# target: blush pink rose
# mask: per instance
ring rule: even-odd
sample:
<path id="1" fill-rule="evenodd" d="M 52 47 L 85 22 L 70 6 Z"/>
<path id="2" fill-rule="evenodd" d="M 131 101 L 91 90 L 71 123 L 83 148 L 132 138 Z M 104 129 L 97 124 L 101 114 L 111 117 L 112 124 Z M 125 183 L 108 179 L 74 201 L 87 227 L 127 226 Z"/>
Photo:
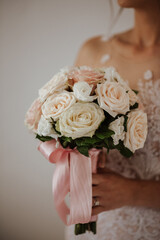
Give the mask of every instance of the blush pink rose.
<path id="1" fill-rule="evenodd" d="M 39 98 L 37 98 L 32 104 L 28 110 L 25 116 L 24 124 L 29 128 L 27 129 L 34 131 L 32 132 L 36 132 L 38 127 L 38 124 L 42 114 L 41 108 L 42 104 Z"/>
<path id="2" fill-rule="evenodd" d="M 77 68 L 70 72 L 69 77 L 69 85 L 73 86 L 75 82 L 76 83 L 82 81 L 84 81 L 91 85 L 93 85 L 93 86 L 104 81 L 104 72 L 97 69 L 92 68 L 90 67 L 82 66 L 78 68 Z"/>

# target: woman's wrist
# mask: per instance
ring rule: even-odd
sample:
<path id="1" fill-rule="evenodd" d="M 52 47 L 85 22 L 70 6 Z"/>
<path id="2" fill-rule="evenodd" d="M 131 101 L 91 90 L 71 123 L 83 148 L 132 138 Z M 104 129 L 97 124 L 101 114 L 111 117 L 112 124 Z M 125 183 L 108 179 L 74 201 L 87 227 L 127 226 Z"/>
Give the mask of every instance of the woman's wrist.
<path id="1" fill-rule="evenodd" d="M 148 180 L 134 180 L 130 179 L 129 190 L 129 195 L 128 204 L 126 205 L 134 206 L 145 207 L 156 208 L 160 209 L 160 181 Z"/>

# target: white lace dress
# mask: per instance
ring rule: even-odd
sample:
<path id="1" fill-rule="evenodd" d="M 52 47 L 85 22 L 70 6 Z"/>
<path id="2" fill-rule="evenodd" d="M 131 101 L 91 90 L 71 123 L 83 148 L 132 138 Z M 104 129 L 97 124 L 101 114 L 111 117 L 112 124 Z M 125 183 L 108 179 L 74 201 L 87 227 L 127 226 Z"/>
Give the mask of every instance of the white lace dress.
<path id="1" fill-rule="evenodd" d="M 160 180 L 160 79 L 158 80 L 147 80 L 143 81 L 139 80 L 138 87 L 139 92 L 139 96 L 144 105 L 146 112 L 148 116 L 148 134 L 146 142 L 144 148 L 136 151 L 136 153 L 129 160 L 121 156 L 118 151 L 114 150 L 110 151 L 109 158 L 106 164 L 108 168 L 113 170 L 128 178 L 137 179 L 135 178 L 150 180 L 148 179 Z M 140 207 L 134 207 L 124 206 L 124 207 L 104 212 L 98 215 L 97 228 L 97 240 L 160 240 L 160 210 L 150 208 Z M 65 238 L 66 240 L 77 239 L 74 235 L 74 225 L 66 227 Z M 78 238 L 84 240 L 92 239 L 91 235 L 87 233 Z"/>

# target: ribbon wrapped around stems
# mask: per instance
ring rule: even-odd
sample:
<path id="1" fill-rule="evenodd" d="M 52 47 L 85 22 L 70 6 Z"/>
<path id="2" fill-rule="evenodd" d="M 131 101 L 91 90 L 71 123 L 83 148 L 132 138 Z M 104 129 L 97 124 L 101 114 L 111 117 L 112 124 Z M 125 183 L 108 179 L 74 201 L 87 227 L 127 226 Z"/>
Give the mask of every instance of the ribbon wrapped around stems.
<path id="1" fill-rule="evenodd" d="M 92 210 L 92 172 L 96 174 L 97 167 L 98 155 L 103 150 L 99 149 L 93 148 L 89 150 L 89 157 L 82 155 L 76 148 L 72 149 L 68 148 L 63 148 L 60 143 L 56 149 L 56 140 L 50 140 L 52 141 L 40 142 L 38 149 L 44 156 L 47 159 L 52 163 L 56 163 L 56 168 L 53 177 L 52 188 L 55 206 L 58 213 L 63 222 L 67 225 L 75 224 L 80 223 L 86 223 L 97 220 L 97 216 L 91 216 Z M 70 192 L 70 210 L 65 202 L 65 198 L 68 192 Z"/>

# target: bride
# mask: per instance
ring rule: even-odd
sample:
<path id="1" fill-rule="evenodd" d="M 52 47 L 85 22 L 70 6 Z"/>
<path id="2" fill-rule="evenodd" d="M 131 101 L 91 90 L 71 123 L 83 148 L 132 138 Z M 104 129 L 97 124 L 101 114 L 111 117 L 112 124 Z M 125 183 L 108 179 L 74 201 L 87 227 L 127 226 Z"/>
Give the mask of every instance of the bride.
<path id="1" fill-rule="evenodd" d="M 134 8 L 135 16 L 135 25 L 133 29 L 113 36 L 106 41 L 100 36 L 93 37 L 85 42 L 82 46 L 78 54 L 75 64 L 76 66 L 85 65 L 96 67 L 106 67 L 111 66 L 115 67 L 122 77 L 129 82 L 130 87 L 139 91 L 139 97 L 143 104 L 148 117 L 148 136 L 144 148 L 139 150 L 129 159 L 123 158 L 117 150 L 112 150 L 107 156 L 105 166 L 100 158 L 100 167 L 98 173 L 92 175 L 93 187 L 92 185 L 93 201 L 92 214 L 98 214 L 97 229 L 97 240 L 160 240 L 160 0 L 118 0 L 118 4 L 123 8 Z M 74 226 L 70 226 L 66 228 L 66 240 L 75 239 L 74 234 Z M 91 239 L 88 232 L 80 238 L 83 239 Z M 94 206 L 96 201 L 98 205 Z"/>

